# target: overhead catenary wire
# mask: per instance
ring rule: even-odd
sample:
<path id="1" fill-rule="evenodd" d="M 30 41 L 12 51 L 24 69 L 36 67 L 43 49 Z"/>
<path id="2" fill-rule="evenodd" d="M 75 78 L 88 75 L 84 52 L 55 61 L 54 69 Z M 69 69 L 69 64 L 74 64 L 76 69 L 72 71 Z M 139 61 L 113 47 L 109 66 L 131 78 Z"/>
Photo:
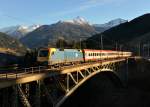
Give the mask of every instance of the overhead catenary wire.
<path id="1" fill-rule="evenodd" d="M 18 17 L 6 14 L 0 14 L 0 16 L 6 17 L 13 20 L 20 22 L 34 24 L 32 25 L 36 24 L 32 21 L 27 19 L 25 19 Z"/>
<path id="2" fill-rule="evenodd" d="M 104 42 L 103 41 L 104 41 L 104 39 L 110 41 L 110 42 L 112 45 L 115 45 L 115 48 L 117 51 L 118 45 L 119 47 L 122 47 L 122 44 L 119 44 L 117 41 L 114 41 L 108 37 L 107 37 L 104 35 L 102 33 L 97 35 L 97 36 L 99 36 L 97 40 L 94 40 L 90 38 L 89 41 L 94 41 L 95 43 L 98 44 L 100 49 L 103 49 L 105 45 L 104 45 Z M 97 41 L 98 40 L 98 41 Z"/>
<path id="3" fill-rule="evenodd" d="M 112 39 L 105 35 L 101 34 L 103 37 L 103 39 L 110 41 L 112 44 L 112 45 L 116 45 L 115 46 L 116 51 L 118 48 L 119 45 L 119 48 L 122 47 L 122 44 L 121 44 L 117 41 L 112 40 Z M 120 48 L 119 50 L 121 50 Z"/>

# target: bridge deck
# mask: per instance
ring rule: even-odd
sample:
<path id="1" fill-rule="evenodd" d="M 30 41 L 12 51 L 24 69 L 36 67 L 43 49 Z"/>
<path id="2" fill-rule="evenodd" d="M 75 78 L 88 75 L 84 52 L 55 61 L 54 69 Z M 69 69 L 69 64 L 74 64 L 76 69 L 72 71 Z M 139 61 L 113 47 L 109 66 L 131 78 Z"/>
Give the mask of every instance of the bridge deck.
<path id="1" fill-rule="evenodd" d="M 25 72 L 23 71 L 19 73 L 15 74 L 17 73 L 10 73 L 4 74 L 0 74 L 0 88 L 3 88 L 8 87 L 13 85 L 18 84 L 26 83 L 39 80 L 49 77 L 58 75 L 63 74 L 65 74 L 80 70 L 90 68 L 96 66 L 103 65 L 107 64 L 112 63 L 123 61 L 125 61 L 125 59 L 116 59 L 114 60 L 109 60 L 101 62 L 83 63 L 85 64 L 76 65 L 65 67 L 63 67 L 59 69 L 44 69 L 40 71 Z"/>

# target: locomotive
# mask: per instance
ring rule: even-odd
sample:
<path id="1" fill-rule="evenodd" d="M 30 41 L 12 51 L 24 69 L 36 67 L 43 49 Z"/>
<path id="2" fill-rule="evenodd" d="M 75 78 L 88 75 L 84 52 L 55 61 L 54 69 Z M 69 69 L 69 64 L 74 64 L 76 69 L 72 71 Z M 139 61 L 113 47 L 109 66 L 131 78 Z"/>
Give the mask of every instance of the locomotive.
<path id="1" fill-rule="evenodd" d="M 40 64 L 49 65 L 61 64 L 68 63 L 85 62 L 94 61 L 110 59 L 122 58 L 126 58 L 132 56 L 132 52 L 117 51 L 109 50 L 102 50 L 86 49 L 66 49 L 50 48 L 42 48 L 40 49 L 39 49 L 38 53 L 37 60 Z"/>

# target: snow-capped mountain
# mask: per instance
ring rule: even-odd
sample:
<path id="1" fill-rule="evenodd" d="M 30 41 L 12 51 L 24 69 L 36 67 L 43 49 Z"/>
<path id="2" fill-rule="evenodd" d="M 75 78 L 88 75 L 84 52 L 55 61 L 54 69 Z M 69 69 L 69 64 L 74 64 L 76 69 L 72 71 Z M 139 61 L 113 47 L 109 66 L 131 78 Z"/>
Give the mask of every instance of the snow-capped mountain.
<path id="1" fill-rule="evenodd" d="M 72 20 L 66 21 L 60 21 L 56 23 L 49 25 L 44 25 L 33 31 L 29 33 L 24 37 L 20 39 L 21 42 L 28 47 L 31 48 L 45 47 L 49 45 L 50 46 L 56 47 L 58 44 L 59 39 L 62 38 L 66 41 L 66 44 L 71 44 L 80 41 L 81 36 L 83 39 L 81 40 L 88 38 L 86 37 L 91 37 L 93 35 L 97 33 L 97 32 L 93 26 L 89 25 L 87 21 L 84 19 L 80 17 L 78 17 Z"/>
<path id="2" fill-rule="evenodd" d="M 115 19 L 108 22 L 104 24 L 95 24 L 92 26 L 99 27 L 104 27 L 109 28 L 119 25 L 123 23 L 128 22 L 128 20 L 123 20 L 125 19 L 117 18 L 119 19 Z"/>
<path id="3" fill-rule="evenodd" d="M 1 32 L 5 33 L 15 38 L 19 39 L 23 37 L 30 32 L 31 32 L 36 29 L 40 27 L 40 25 L 34 25 L 28 26 L 16 25 L 18 26 L 13 26 L 0 29 L 0 33 Z"/>
<path id="4" fill-rule="evenodd" d="M 73 41 L 77 42 L 79 41 L 81 37 L 86 37 L 84 38 L 90 37 L 95 34 L 103 32 L 114 26 L 119 24 L 125 22 L 125 21 L 119 19 L 111 21 L 105 24 L 100 24 L 104 26 L 100 27 L 96 27 L 89 23 L 88 21 L 81 17 L 77 17 L 71 20 L 59 21 L 56 23 L 49 25 L 44 25 L 33 31 L 29 33 L 24 37 L 20 39 L 23 44 L 30 48 L 34 48 L 47 46 L 48 45 L 52 46 L 56 46 L 56 44 L 58 40 L 61 36 L 61 38 L 63 37 L 66 42 L 66 43 L 71 44 L 73 43 Z"/>
<path id="5" fill-rule="evenodd" d="M 123 23 L 127 22 L 129 21 L 119 18 L 117 19 L 115 19 L 108 22 L 104 24 L 93 24 L 93 27 L 100 33 L 105 31 L 111 28 L 119 25 Z"/>
<path id="6" fill-rule="evenodd" d="M 77 18 L 71 20 L 61 21 L 60 22 L 64 23 L 68 23 L 80 25 L 84 25 L 89 24 L 87 20 L 83 18 L 78 16 L 79 17 L 75 17 Z"/>
<path id="7" fill-rule="evenodd" d="M 111 28 L 112 27 L 119 25 L 119 24 L 127 22 L 128 21 L 120 18 L 107 22 L 109 23 L 101 24 L 95 24 L 93 25 L 89 24 L 89 22 L 85 19 L 81 17 L 80 18 L 79 16 L 71 20 L 60 21 L 57 23 L 68 24 L 68 23 L 74 25 L 87 26 L 94 27 L 97 32 L 99 32 L 99 33 Z M 0 29 L 0 33 L 1 32 L 5 33 L 15 38 L 19 39 L 23 37 L 29 33 L 40 27 L 42 25 L 33 25 L 29 26 L 17 25 L 18 26 L 13 26 Z"/>

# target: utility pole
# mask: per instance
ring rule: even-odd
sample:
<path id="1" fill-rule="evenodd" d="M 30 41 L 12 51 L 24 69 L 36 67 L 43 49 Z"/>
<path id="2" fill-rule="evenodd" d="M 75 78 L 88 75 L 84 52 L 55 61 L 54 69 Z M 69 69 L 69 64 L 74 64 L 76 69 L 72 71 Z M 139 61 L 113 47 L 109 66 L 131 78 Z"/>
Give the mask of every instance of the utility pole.
<path id="1" fill-rule="evenodd" d="M 145 55 L 144 48 L 144 44 L 142 44 L 142 50 L 141 55 L 144 56 Z"/>
<path id="2" fill-rule="evenodd" d="M 118 50 L 122 51 L 122 45 L 120 45 L 120 49 Z"/>
<path id="3" fill-rule="evenodd" d="M 118 49 L 117 41 L 116 43 L 116 51 L 118 50 L 117 47 Z"/>
<path id="4" fill-rule="evenodd" d="M 81 37 L 80 40 L 80 49 L 82 48 L 81 44 L 82 46 L 81 41 Z"/>
<path id="5" fill-rule="evenodd" d="M 101 33 L 101 50 L 103 50 L 103 35 Z"/>
<path id="6" fill-rule="evenodd" d="M 139 57 L 141 55 L 140 50 L 141 50 L 140 45 L 140 41 L 138 45 L 139 51 Z"/>
<path id="7" fill-rule="evenodd" d="M 148 44 L 148 55 L 147 55 L 149 58 L 149 41 Z"/>
<path id="8" fill-rule="evenodd" d="M 101 37 L 99 37 L 99 49 L 101 49 Z"/>

